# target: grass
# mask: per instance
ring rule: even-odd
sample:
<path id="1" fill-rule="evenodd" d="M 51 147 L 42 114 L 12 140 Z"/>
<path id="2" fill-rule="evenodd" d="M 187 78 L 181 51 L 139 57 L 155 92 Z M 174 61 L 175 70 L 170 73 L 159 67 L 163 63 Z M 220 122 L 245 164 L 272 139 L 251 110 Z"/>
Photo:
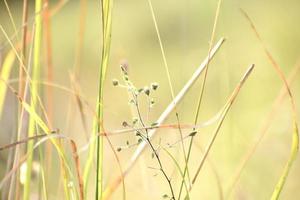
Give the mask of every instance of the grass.
<path id="1" fill-rule="evenodd" d="M 103 131 L 103 98 L 104 82 L 109 60 L 111 37 L 112 13 L 113 0 L 106 0 L 101 2 L 102 14 L 102 28 L 103 32 L 102 41 L 102 55 L 101 64 L 99 70 L 99 79 L 97 103 L 96 114 L 94 121 L 93 130 L 93 137 L 96 138 L 96 180 L 95 199 L 102 199 L 103 187 L 103 137 L 98 135 Z M 87 185 L 91 168 L 91 165 L 93 161 L 95 149 L 93 141 L 90 147 L 89 155 L 87 163 L 84 173 L 85 186 L 87 189 Z"/>
<path id="2" fill-rule="evenodd" d="M 40 64 L 41 50 L 42 28 L 42 20 L 40 15 L 37 15 L 35 19 L 34 48 L 34 53 L 32 75 L 32 80 L 33 82 L 31 86 L 31 108 L 35 113 L 37 110 L 37 102 L 38 90 L 38 86 L 36 82 L 37 81 L 39 80 L 40 72 Z M 26 174 L 25 177 L 23 200 L 28 200 L 29 198 L 30 193 L 31 173 L 32 166 L 33 154 L 31 154 L 28 159 L 26 164 L 27 168 Z M 35 119 L 31 116 L 29 120 L 28 131 L 28 137 L 32 137 L 33 136 L 35 132 L 39 132 L 36 130 Z M 41 0 L 37 1 L 36 0 L 35 8 L 35 12 L 38 13 L 42 8 L 42 1 Z M 31 140 L 27 145 L 27 152 L 32 152 L 33 150 L 33 143 Z"/>
<path id="3" fill-rule="evenodd" d="M 196 2 L 155 2 L 151 0 L 136 2 L 134 10 L 127 10 L 131 4 L 109 0 L 93 2 L 82 0 L 78 2 L 63 0 L 55 2 L 47 0 L 25 1 L 15 5 L 5 0 L 2 7 L 6 12 L 6 18 L 0 21 L 1 36 L 0 41 L 0 51 L 4 58 L 0 63 L 0 115 L 2 120 L 13 121 L 16 130 L 10 130 L 5 123 L 0 136 L 0 176 L 0 199 L 57 199 L 78 200 L 93 199 L 101 200 L 116 199 L 212 199 L 265 198 L 275 199 L 297 197 L 298 193 L 291 190 L 297 183 L 297 161 L 299 143 L 297 102 L 299 93 L 295 90 L 299 65 L 287 80 L 285 73 L 288 68 L 279 66 L 286 64 L 277 52 L 273 55 L 267 46 L 272 39 L 263 40 L 253 21 L 245 11 L 238 13 L 250 23 L 249 41 L 242 42 L 233 37 L 228 37 L 228 46 L 224 47 L 223 29 L 228 16 L 229 3 L 219 0 L 213 4 L 203 3 L 207 11 L 200 14 L 202 18 L 209 17 L 205 24 L 193 26 L 201 21 L 193 11 L 199 12 Z M 258 145 L 267 141 L 273 145 L 279 143 L 286 146 L 277 149 L 280 155 L 285 153 L 288 142 L 285 136 L 273 135 L 272 141 L 264 136 L 272 125 L 282 132 L 292 131 L 290 153 L 283 166 L 280 156 L 272 161 L 267 159 L 275 156 L 258 150 Z M 261 124 L 259 116 L 268 108 L 268 101 L 259 104 L 257 99 L 267 98 L 275 103 L 260 129 L 258 138 L 244 156 L 244 148 L 249 146 L 255 127 Z M 274 97 L 268 93 L 270 85 L 275 88 L 280 85 L 271 78 L 265 78 L 271 71 L 264 65 L 268 61 L 283 84 L 280 94 Z M 282 113 L 281 125 L 274 123 L 275 110 L 284 104 L 285 97 L 289 98 L 290 114 Z M 249 186 L 257 174 L 266 173 L 264 167 L 274 166 L 267 174 L 270 179 L 261 182 L 260 186 Z M 252 158 L 259 159 L 265 157 L 255 172 L 245 167 Z M 121 63 L 121 81 L 113 78 L 120 70 L 115 66 L 123 56 L 130 61 Z M 254 54 L 250 56 L 239 49 L 238 55 L 228 56 L 235 45 Z M 254 64 L 250 65 L 240 80 L 236 80 L 242 73 L 245 62 L 255 62 L 255 71 L 252 75 Z M 206 57 L 197 68 L 191 68 L 202 57 Z M 178 38 L 185 38 L 185 46 L 179 46 Z M 73 41 L 74 45 L 70 49 L 64 41 Z M 262 47 L 262 52 L 255 48 L 254 41 Z M 231 132 L 243 132 L 243 137 L 231 134 Z M 263 76 L 265 84 L 256 86 Z M 97 26 L 91 29 L 91 21 L 95 21 Z M 23 11 L 19 16 L 16 11 L 19 7 Z M 66 26 L 57 31 L 57 24 Z M 208 15 L 210 7 L 216 14 Z M 60 66 L 60 54 L 65 66 Z M 200 39 L 209 40 L 208 46 Z M 72 22 L 67 20 L 71 17 L 77 18 Z M 215 112 L 213 119 L 206 118 Z M 126 109 L 132 111 L 128 118 Z M 183 16 L 190 17 L 191 21 L 185 20 Z M 201 28 L 201 36 L 195 27 Z M 260 147 L 267 152 L 265 144 Z M 25 174 L 20 169 L 26 167 Z M 179 80 L 177 72 L 182 73 Z M 222 108 L 216 112 L 220 103 Z M 254 31 L 254 40 L 250 36 Z M 74 24 L 79 29 L 73 30 Z M 182 50 L 177 55 L 176 49 Z M 285 126 L 290 123 L 292 128 Z M 140 175 L 139 167 L 143 168 Z M 125 20 L 129 23 L 123 26 Z M 174 29 L 175 24 L 181 24 Z"/>
<path id="4" fill-rule="evenodd" d="M 290 156 L 282 173 L 276 185 L 271 198 L 272 200 L 279 199 L 280 194 L 286 181 L 288 175 L 290 171 L 297 156 L 299 148 L 299 135 L 298 124 L 297 120 L 298 120 L 295 100 L 292 93 L 287 80 L 281 68 L 277 63 L 269 51 L 264 44 L 254 24 L 248 15 L 244 10 L 241 10 L 241 11 L 245 17 L 249 22 L 257 38 L 260 42 L 269 61 L 279 77 L 282 81 L 288 94 L 288 95 L 290 102 L 291 107 L 292 127 L 292 140 L 291 151 Z"/>

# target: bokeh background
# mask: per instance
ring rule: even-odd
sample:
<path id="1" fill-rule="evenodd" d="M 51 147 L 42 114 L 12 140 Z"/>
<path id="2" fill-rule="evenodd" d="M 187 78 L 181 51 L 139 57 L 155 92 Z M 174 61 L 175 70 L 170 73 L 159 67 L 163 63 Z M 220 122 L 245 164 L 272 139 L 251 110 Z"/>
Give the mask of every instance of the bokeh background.
<path id="1" fill-rule="evenodd" d="M 244 9 L 253 20 L 265 44 L 281 67 L 287 77 L 297 66 L 300 54 L 300 30 L 299 26 L 300 12 L 300 2 L 296 0 L 285 2 L 278 0 L 267 1 L 223 0 L 221 7 L 219 19 L 216 31 L 215 41 L 224 36 L 226 41 L 209 66 L 208 77 L 201 109 L 199 123 L 209 120 L 220 110 L 248 66 L 254 62 L 256 66 L 226 118 L 219 135 L 191 193 L 192 199 L 220 199 L 218 180 L 222 188 L 224 199 L 268 199 L 271 194 L 289 156 L 292 134 L 290 106 L 287 97 L 276 107 L 277 111 L 266 135 L 245 167 L 238 182 L 230 194 L 229 190 L 240 163 L 249 149 L 259 137 L 261 128 L 268 119 L 269 114 L 283 84 L 273 69 L 249 24 L 239 9 Z M 111 86 L 112 78 L 122 79 L 119 66 L 122 61 L 128 62 L 131 81 L 139 88 L 154 82 L 159 83 L 159 90 L 153 94 L 156 103 L 150 114 L 148 123 L 155 121 L 172 99 L 165 69 L 149 6 L 147 0 L 115 0 L 113 14 L 112 44 L 110 62 L 106 81 L 104 98 L 105 126 L 106 130 L 115 130 L 122 129 L 122 121 L 132 121 L 131 109 L 128 103 L 128 95 L 126 89 Z M 188 80 L 207 54 L 217 5 L 217 0 L 202 1 L 194 0 L 153 0 L 153 5 L 166 55 L 175 95 Z M 80 1 L 70 0 L 51 18 L 51 25 L 53 52 L 54 83 L 71 88 L 70 76 L 74 71 L 74 66 L 79 37 Z M 77 82 L 81 92 L 88 100 L 90 108 L 94 108 L 96 103 L 98 73 L 101 57 L 101 17 L 99 0 L 87 1 L 87 12 L 84 31 L 84 41 L 80 55 L 81 59 Z M 151 152 L 147 150 L 126 178 L 126 193 L 128 199 L 160 199 L 169 190 L 159 171 L 150 168 L 158 166 L 156 160 L 151 158 Z M 80 118 L 80 113 L 73 95 L 54 87 L 54 110 L 53 125 L 62 133 L 74 139 L 79 147 L 86 145 L 86 134 Z M 0 145 L 11 143 L 11 134 L 16 131 L 17 102 L 12 94 L 8 93 L 3 114 L 0 123 Z M 202 79 L 200 78 L 177 107 L 181 124 L 193 124 Z M 202 156 L 202 150 L 206 147 L 216 123 L 201 129 L 195 139 L 190 162 L 190 173 L 194 175 Z M 297 159 L 288 178 L 280 199 L 296 200 L 300 198 L 299 183 L 300 160 Z M 106 185 L 119 175 L 117 163 L 110 148 L 106 143 L 104 172 Z M 58 180 L 55 174 L 59 174 L 59 166 L 56 153 L 53 152 L 54 159 L 52 172 L 54 176 L 50 176 L 49 199 L 62 199 L 62 191 L 58 189 Z M 174 129 L 161 129 L 153 143 L 164 146 L 179 140 L 179 131 Z M 177 192 L 180 184 L 180 176 L 168 155 L 161 151 L 161 156 Z M 4 2 L 0 1 L 0 23 L 10 35 L 14 33 Z M 115 148 L 126 144 L 127 139 L 130 143 L 135 143 L 137 139 L 132 132 L 110 137 Z M 8 1 L 14 19 L 20 29 L 22 14 L 22 1 Z M 299 113 L 300 87 L 300 75 L 298 74 L 291 86 Z M 137 147 L 133 147 L 117 153 L 124 167 Z M 179 144 L 170 150 L 177 159 L 183 168 L 184 164 L 181 146 Z M 1 151 L 0 172 L 1 178 L 5 174 L 8 151 Z M 10 48 L 3 34 L 0 34 L 1 54 L 3 59 Z M 85 106 L 88 134 L 91 132 L 93 114 Z M 112 199 L 122 199 L 122 189 L 120 188 L 113 194 Z M 177 123 L 173 112 L 165 123 Z M 30 4 L 29 19 L 33 19 L 33 0 Z M 143 110 L 146 117 L 146 99 L 142 99 Z M 85 152 L 80 155 L 83 166 L 86 156 Z M 50 8 L 55 5 L 58 1 L 50 1 Z M 91 181 L 91 194 L 92 198 L 94 184 Z M 18 78 L 17 73 L 12 73 L 11 78 Z M 189 134 L 191 130 L 183 130 L 184 135 Z M 33 185 L 33 193 L 37 192 L 37 188 Z M 42 76 L 46 80 L 46 69 Z M 183 143 L 187 146 L 189 138 Z M 42 94 L 46 92 L 42 85 Z M 45 56 L 41 59 L 45 64 Z M 19 64 L 15 63 L 16 71 Z"/>

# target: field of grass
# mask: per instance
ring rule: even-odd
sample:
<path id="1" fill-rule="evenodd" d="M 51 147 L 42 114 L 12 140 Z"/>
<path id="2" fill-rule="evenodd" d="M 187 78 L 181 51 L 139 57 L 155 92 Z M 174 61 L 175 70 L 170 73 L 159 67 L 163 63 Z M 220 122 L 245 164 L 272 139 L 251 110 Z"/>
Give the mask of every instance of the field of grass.
<path id="1" fill-rule="evenodd" d="M 278 0 L 254 1 L 228 0 L 198 1 L 194 0 L 101 0 L 0 0 L 0 200 L 28 199 L 95 199 L 100 200 L 117 199 L 175 199 L 229 199 L 273 199 L 299 200 L 300 196 L 298 141 L 298 128 L 300 109 L 300 30 L 298 25 L 300 2 L 296 0 L 285 2 Z"/>

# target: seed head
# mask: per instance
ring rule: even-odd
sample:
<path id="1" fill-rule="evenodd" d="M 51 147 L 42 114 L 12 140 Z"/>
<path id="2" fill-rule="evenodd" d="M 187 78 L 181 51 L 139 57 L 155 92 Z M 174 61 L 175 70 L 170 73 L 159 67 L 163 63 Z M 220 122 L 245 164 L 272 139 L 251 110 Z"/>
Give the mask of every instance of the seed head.
<path id="1" fill-rule="evenodd" d="M 150 91 L 149 87 L 145 86 L 144 88 L 144 92 L 148 97 L 150 95 Z"/>
<path id="2" fill-rule="evenodd" d="M 154 91 L 155 90 L 159 87 L 159 84 L 155 82 L 153 83 L 151 83 L 151 87 Z"/>
<path id="3" fill-rule="evenodd" d="M 112 82 L 113 86 L 118 86 L 119 85 L 119 81 L 117 79 L 113 79 Z"/>

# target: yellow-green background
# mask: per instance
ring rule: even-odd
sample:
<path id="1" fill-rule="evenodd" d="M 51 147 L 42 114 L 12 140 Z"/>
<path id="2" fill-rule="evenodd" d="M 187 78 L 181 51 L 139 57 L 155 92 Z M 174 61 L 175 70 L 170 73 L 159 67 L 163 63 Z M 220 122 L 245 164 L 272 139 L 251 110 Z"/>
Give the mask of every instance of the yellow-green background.
<path id="1" fill-rule="evenodd" d="M 271 0 L 261 1 L 223 0 L 221 7 L 215 41 L 222 37 L 227 38 L 226 42 L 210 64 L 199 122 L 209 119 L 220 110 L 248 66 L 253 63 L 257 66 L 243 88 L 226 119 L 209 156 L 210 161 L 205 164 L 191 193 L 192 199 L 219 199 L 215 175 L 212 170 L 212 165 L 217 171 L 226 197 L 230 185 L 240 162 L 247 151 L 258 137 L 260 128 L 263 124 L 283 84 L 272 68 L 251 28 L 239 9 L 244 9 L 253 20 L 266 45 L 287 76 L 298 63 L 300 50 L 300 30 L 299 26 L 300 12 L 300 1 L 294 0 L 289 1 Z M 132 120 L 126 89 L 113 87 L 110 81 L 114 78 L 121 79 L 119 63 L 126 58 L 129 64 L 130 79 L 139 87 L 155 82 L 159 83 L 159 89 L 154 95 L 157 103 L 151 112 L 150 119 L 154 122 L 171 100 L 171 94 L 149 6 L 147 0 L 115 0 L 113 11 L 112 46 L 104 97 L 105 126 L 106 130 L 122 129 L 122 121 Z M 175 94 L 180 90 L 207 54 L 217 4 L 216 0 L 201 1 L 197 0 L 153 0 L 153 5 L 166 55 Z M 229 199 L 266 199 L 270 197 L 290 152 L 291 136 L 291 121 L 289 103 L 286 98 L 278 109 L 278 112 L 266 136 L 242 173 L 240 181 Z M 54 77 L 54 82 L 71 88 L 69 72 L 73 70 L 76 46 L 78 39 L 80 12 L 80 1 L 72 0 L 64 5 L 60 11 L 51 18 L 52 30 Z M 87 1 L 86 25 L 84 31 L 84 44 L 81 53 L 82 61 L 80 66 L 79 81 L 81 91 L 89 100 L 91 108 L 95 107 L 97 90 L 98 70 L 101 57 L 101 28 L 100 1 Z M 148 149 L 126 178 L 127 199 L 160 199 L 162 195 L 169 191 L 166 183 L 159 172 L 148 168 L 157 166 Z M 79 147 L 86 143 L 79 112 L 73 96 L 63 91 L 54 89 L 54 127 L 75 140 Z M 5 111 L 1 120 L 0 145 L 9 144 L 11 132 L 16 131 L 16 103 L 13 95 L 9 94 L 5 106 Z M 193 123 L 201 83 L 199 79 L 178 107 L 180 121 L 185 124 Z M 296 200 L 300 198 L 300 188 L 299 176 L 300 164 L 298 158 L 288 178 L 280 199 Z M 200 131 L 195 140 L 190 163 L 190 173 L 194 174 L 202 155 L 200 148 L 204 149 L 211 135 L 215 124 Z M 107 144 L 105 151 L 104 181 L 105 185 L 119 174 L 116 161 L 111 150 Z M 62 199 L 62 190 L 57 194 L 59 166 L 56 160 L 53 165 L 53 175 L 50 182 L 50 199 Z M 179 139 L 178 130 L 164 129 L 158 132 L 155 144 L 161 139 L 161 146 Z M 161 156 L 169 174 L 173 174 L 172 179 L 177 193 L 180 183 L 180 175 L 174 172 L 174 164 L 162 151 Z M 11 36 L 13 31 L 4 3 L 0 1 L 0 23 Z M 16 23 L 20 28 L 22 12 L 22 1 L 8 1 Z M 110 137 L 114 146 L 124 145 L 128 139 L 132 144 L 137 140 L 132 133 Z M 299 114 L 300 80 L 298 75 L 292 87 Z M 135 149 L 135 148 L 122 150 L 118 155 L 124 167 Z M 181 145 L 170 150 L 184 167 Z M 7 151 L 1 152 L 0 173 L 3 178 Z M 91 131 L 92 113 L 86 108 L 89 129 Z M 121 199 L 121 186 L 111 199 Z M 166 122 L 176 123 L 174 112 Z M 2 58 L 9 49 L 9 45 L 3 45 Z M 30 19 L 33 20 L 33 0 L 30 5 Z M 1 47 L 7 40 L 0 34 Z M 37 182 L 33 182 L 33 195 L 36 191 Z M 82 153 L 82 166 L 86 155 Z M 56 1 L 51 1 L 50 6 L 55 5 Z M 95 184 L 90 183 L 92 192 Z M 183 130 L 187 135 L 191 130 Z M 17 77 L 16 72 L 12 77 Z"/>

